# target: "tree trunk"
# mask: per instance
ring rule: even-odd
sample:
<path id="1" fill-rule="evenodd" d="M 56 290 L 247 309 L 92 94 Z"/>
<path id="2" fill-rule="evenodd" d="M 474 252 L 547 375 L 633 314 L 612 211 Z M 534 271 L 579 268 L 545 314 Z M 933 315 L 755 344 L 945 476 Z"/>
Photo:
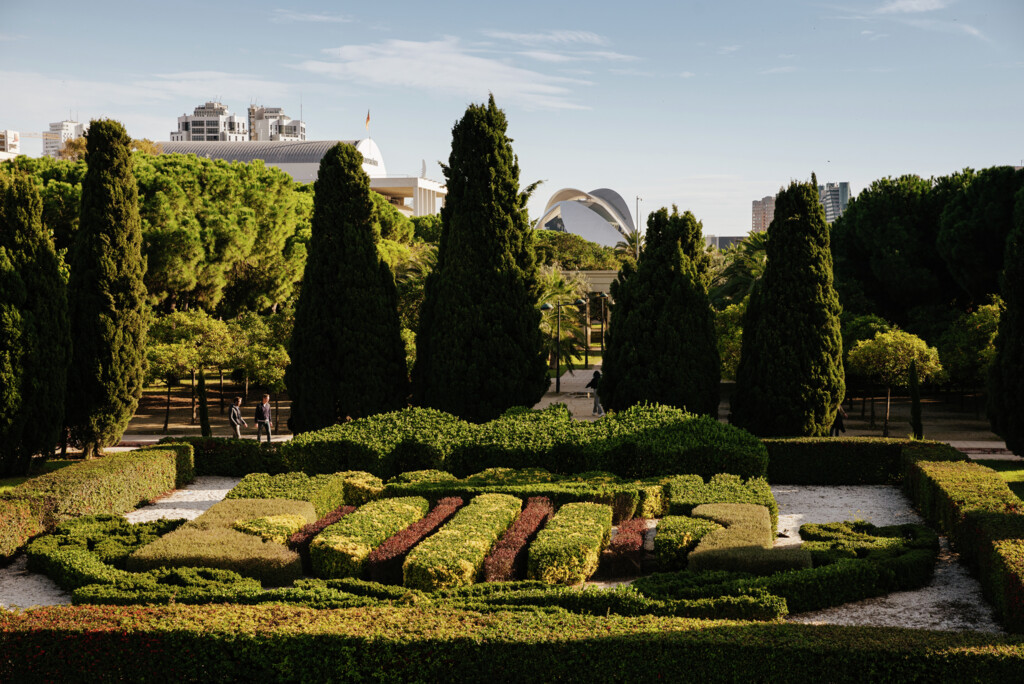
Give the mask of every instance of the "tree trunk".
<path id="1" fill-rule="evenodd" d="M 279 402 L 279 392 L 275 392 L 274 399 L 275 410 L 274 423 L 274 428 L 275 432 L 280 431 Z"/>
<path id="2" fill-rule="evenodd" d="M 975 386 L 974 391 L 974 398 L 975 418 L 980 420 L 980 398 L 981 390 Z"/>
<path id="3" fill-rule="evenodd" d="M 866 392 L 862 395 L 861 418 L 864 419 L 866 415 L 867 397 Z"/>
<path id="4" fill-rule="evenodd" d="M 62 459 L 66 458 L 68 445 L 69 435 L 70 429 L 66 426 L 64 426 L 61 432 L 60 453 Z"/>
<path id="5" fill-rule="evenodd" d="M 166 434 L 169 428 L 169 422 L 171 407 L 171 382 L 170 378 L 166 378 L 167 390 L 166 402 L 165 417 L 163 432 Z"/>
<path id="6" fill-rule="evenodd" d="M 248 397 L 249 389 L 249 378 L 248 374 L 246 374 L 244 380 L 244 395 L 242 395 L 246 398 Z"/>
<path id="7" fill-rule="evenodd" d="M 223 368 L 219 368 L 219 377 L 220 407 L 220 413 L 223 414 L 225 406 L 224 395 L 224 373 Z"/>
<path id="8" fill-rule="evenodd" d="M 886 410 L 883 429 L 883 437 L 888 437 L 889 435 L 888 427 L 889 423 L 890 411 L 891 387 L 887 387 L 887 391 Z"/>
<path id="9" fill-rule="evenodd" d="M 873 430 L 876 426 L 876 415 L 873 385 L 871 389 L 870 406 L 870 422 L 869 427 Z"/>
<path id="10" fill-rule="evenodd" d="M 197 420 L 196 388 L 196 372 L 194 368 L 191 373 L 191 424 L 196 424 Z"/>

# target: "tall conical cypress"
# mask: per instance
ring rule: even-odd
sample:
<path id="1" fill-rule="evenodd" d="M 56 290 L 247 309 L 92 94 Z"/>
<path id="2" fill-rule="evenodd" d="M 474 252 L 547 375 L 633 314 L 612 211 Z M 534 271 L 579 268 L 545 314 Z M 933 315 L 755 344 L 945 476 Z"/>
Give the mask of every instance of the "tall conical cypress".
<path id="1" fill-rule="evenodd" d="M 654 402 L 684 408 L 691 412 L 717 416 L 719 399 L 720 367 L 713 313 L 707 291 L 708 266 L 700 224 L 690 212 L 680 215 L 674 206 L 671 216 L 665 207 L 649 216 L 644 248 L 635 272 L 626 268 L 612 285 L 611 292 L 615 303 L 609 327 L 600 392 L 602 404 L 606 409 L 622 410 L 642 401 Z"/>
<path id="2" fill-rule="evenodd" d="M 441 215 L 442 231 L 436 267 L 426 282 L 413 378 L 415 403 L 453 413 L 469 421 L 493 420 L 511 406 L 533 406 L 547 387 L 537 296 L 536 267 L 524 196 L 519 189 L 519 167 L 508 137 L 506 117 L 491 97 L 487 105 L 471 105 L 453 129 L 452 151 L 445 171 L 448 193 Z"/>
<path id="3" fill-rule="evenodd" d="M 292 400 L 291 421 L 293 431 L 301 432 L 324 428 L 348 417 L 358 418 L 403 407 L 407 392 L 407 369 L 397 310 L 397 295 L 393 274 L 379 256 L 373 237 L 374 208 L 370 197 L 369 180 L 362 168 L 362 156 L 350 145 L 339 143 L 322 158 L 315 188 L 312 232 L 291 342 L 290 362 L 284 378 Z"/>
<path id="4" fill-rule="evenodd" d="M 145 263 L 141 254 L 141 232 L 136 181 L 132 172 L 131 139 L 121 124 L 111 120 L 93 121 L 87 134 L 88 168 L 82 184 L 82 203 L 79 228 L 70 258 L 69 305 L 74 354 L 68 376 L 67 423 L 82 444 L 87 458 L 96 455 L 104 446 L 118 443 L 136 409 L 143 387 L 147 323 L 146 291 L 143 282 Z"/>
<path id="5" fill-rule="evenodd" d="M 27 178 L 19 175 L 12 178 L 0 175 L 0 476 L 27 474 L 34 453 L 51 453 L 63 426 L 68 366 L 72 357 L 65 285 L 51 240 L 42 227 L 42 203 L 39 193 Z"/>
<path id="6" fill-rule="evenodd" d="M 1018 455 L 1024 455 L 1024 190 L 1017 192 L 1014 214 L 1014 225 L 1007 239 L 1005 254 L 1005 264 L 1001 279 L 1001 295 L 1006 307 L 1000 319 L 996 343 L 996 356 L 991 368 L 989 382 L 989 416 L 993 431 L 1005 439 L 1008 448 Z"/>
<path id="7" fill-rule="evenodd" d="M 741 355 L 732 402 L 732 422 L 761 436 L 808 436 L 827 435 L 838 405 L 845 392 L 839 319 L 840 307 L 832 283 L 833 276 L 828 227 L 815 185 L 794 182 L 777 196 L 775 217 L 769 227 L 766 250 L 767 262 L 763 276 L 752 293 L 744 321 Z"/>

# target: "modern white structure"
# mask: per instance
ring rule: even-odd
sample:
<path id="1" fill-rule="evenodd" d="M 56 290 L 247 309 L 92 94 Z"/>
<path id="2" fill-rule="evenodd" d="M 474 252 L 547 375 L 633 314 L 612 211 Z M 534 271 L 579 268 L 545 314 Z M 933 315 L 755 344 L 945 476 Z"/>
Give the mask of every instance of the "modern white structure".
<path id="1" fill-rule="evenodd" d="M 850 190 L 848 182 L 840 182 L 838 183 L 828 183 L 823 186 L 818 185 L 819 198 L 825 209 L 826 221 L 830 224 L 842 215 L 848 205 L 850 198 Z"/>
<path id="2" fill-rule="evenodd" d="M 195 108 L 192 115 L 184 114 L 178 118 L 178 130 L 170 133 L 170 141 L 199 141 L 210 142 L 214 141 L 231 142 L 247 141 L 249 137 L 247 126 L 245 119 L 231 113 L 223 103 L 209 101 Z"/>
<path id="3" fill-rule="evenodd" d="M 592 242 L 607 246 L 613 247 L 636 229 L 633 219 L 623 198 L 614 190 L 603 188 L 585 192 L 570 187 L 555 192 L 548 201 L 541 217 L 534 226 L 538 229 L 546 229 L 572 233 Z"/>
<path id="4" fill-rule="evenodd" d="M 58 122 L 50 123 L 48 135 L 45 133 L 41 136 L 43 140 L 43 155 L 56 158 L 66 142 L 84 136 L 88 129 L 88 125 L 76 121 L 66 120 Z"/>
<path id="5" fill-rule="evenodd" d="M 759 200 L 752 200 L 752 221 L 751 232 L 765 232 L 773 219 L 775 211 L 775 196 L 767 196 Z"/>
<path id="6" fill-rule="evenodd" d="M 0 130 L 0 152 L 9 153 L 16 155 L 20 153 L 20 135 L 18 131 L 10 130 Z"/>
<path id="7" fill-rule="evenodd" d="M 289 118 L 280 107 L 266 107 L 254 105 L 250 105 L 248 112 L 249 139 L 255 141 L 306 141 L 306 127 L 303 121 Z"/>
<path id="8" fill-rule="evenodd" d="M 388 176 L 380 149 L 371 138 L 357 141 L 340 141 L 336 140 L 316 141 L 171 142 L 161 143 L 164 154 L 192 154 L 214 160 L 245 162 L 261 160 L 268 166 L 276 167 L 289 174 L 296 182 L 311 183 L 317 179 L 320 162 L 326 153 L 339 142 L 351 145 L 363 155 L 363 169 L 369 177 L 371 189 L 386 197 L 397 209 L 410 216 L 430 215 L 439 212 L 448 189 L 441 183 L 422 177 Z"/>

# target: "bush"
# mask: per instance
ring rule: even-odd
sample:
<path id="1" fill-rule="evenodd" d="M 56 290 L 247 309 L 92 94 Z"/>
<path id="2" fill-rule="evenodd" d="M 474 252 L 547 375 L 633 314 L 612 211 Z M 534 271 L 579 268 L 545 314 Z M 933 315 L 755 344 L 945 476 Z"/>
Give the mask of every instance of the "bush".
<path id="1" fill-rule="evenodd" d="M 470 504 L 461 510 L 437 533 L 419 545 L 409 553 L 403 566 L 403 583 L 408 587 L 429 591 L 456 586 L 473 584 L 481 572 L 485 560 L 497 540 L 509 527 L 520 513 L 522 502 L 519 498 L 502 494 L 481 494 L 473 499 Z"/>
<path id="2" fill-rule="evenodd" d="M 698 475 L 684 475 L 670 479 L 666 485 L 668 501 L 668 513 L 672 515 L 690 515 L 695 507 L 702 504 L 735 503 L 755 504 L 767 507 L 770 515 L 772 530 L 776 529 L 778 522 L 778 507 L 767 481 L 763 478 L 752 478 L 744 482 L 738 477 L 730 474 L 714 475 L 706 484 Z"/>
<path id="3" fill-rule="evenodd" d="M 241 520 L 251 520 L 262 516 L 297 515 L 312 523 L 317 517 L 312 503 L 277 499 L 236 499 L 219 502 L 197 518 L 171 533 L 138 550 L 128 558 L 127 568 L 136 572 L 161 567 L 189 567 L 194 566 L 232 570 L 242 575 L 255 578 L 268 585 L 281 586 L 289 584 L 302 575 L 300 556 L 281 544 L 267 541 L 233 529 L 234 523 Z"/>
<path id="4" fill-rule="evenodd" d="M 574 584 L 584 581 L 594 573 L 598 566 L 600 552 L 609 539 L 612 522 L 612 512 L 609 506 L 591 503 L 571 503 L 562 507 L 539 534 L 529 549 L 528 565 L 529 577 L 550 584 Z"/>
<path id="5" fill-rule="evenodd" d="M 288 471 L 278 451 L 276 443 L 268 445 L 262 444 L 254 440 L 243 440 L 231 438 L 196 437 L 167 437 L 160 440 L 159 444 L 172 443 L 185 443 L 193 446 L 195 462 L 195 475 L 215 475 L 239 477 L 252 473 L 263 473 L 278 474 Z"/>
<path id="6" fill-rule="evenodd" d="M 663 571 L 685 569 L 687 557 L 705 535 L 723 527 L 717 523 L 707 519 L 684 516 L 667 516 L 659 520 L 654 541 L 654 550 L 659 569 Z"/>
<path id="7" fill-rule="evenodd" d="M 337 679 L 339 671 L 355 681 L 382 678 L 381 663 L 387 663 L 386 677 L 398 680 L 503 680 L 513 673 L 522 681 L 576 680 L 593 671 L 608 679 L 625 680 L 638 676 L 665 681 L 760 681 L 767 680 L 861 682 L 867 679 L 898 679 L 906 681 L 1017 681 L 1024 664 L 1024 640 L 1012 636 L 888 628 L 717 621 L 712 623 L 685 618 L 646 616 L 571 615 L 562 610 L 518 610 L 511 608 L 469 612 L 453 608 L 381 607 L 321 611 L 291 606 L 193 606 L 132 607 L 116 610 L 98 606 L 52 607 L 0 616 L 0 680 L 67 680 L 69 675 L 96 680 L 295 680 L 300 666 L 303 678 L 313 681 Z"/>
<path id="8" fill-rule="evenodd" d="M 237 521 L 231 526 L 235 530 L 258 537 L 264 540 L 282 544 L 286 544 L 290 537 L 306 525 L 307 521 L 303 516 L 291 514 L 266 516 L 249 520 Z"/>
<path id="9" fill-rule="evenodd" d="M 599 571 L 602 576 L 617 577 L 636 575 L 640 574 L 642 561 L 645 551 L 644 546 L 647 527 L 647 520 L 643 518 L 634 518 L 620 524 L 615 534 L 606 548 L 601 554 L 599 565 Z"/>
<path id="10" fill-rule="evenodd" d="M 787 438 L 762 440 L 768 451 L 768 480 L 775 484 L 814 485 L 844 485 L 895 484 L 901 482 L 908 460 L 943 460 L 964 461 L 968 458 L 946 443 L 873 438 Z"/>
<path id="11" fill-rule="evenodd" d="M 47 514 L 48 508 L 51 512 L 54 505 L 52 498 L 37 496 L 21 498 L 0 498 L 0 564 L 14 555 L 30 539 L 44 532 L 46 528 L 45 522 L 52 517 L 52 512 Z"/>
<path id="12" fill-rule="evenodd" d="M 345 482 L 351 474 L 356 479 L 364 479 L 368 474 L 358 472 L 308 476 L 304 473 L 296 472 L 276 475 L 269 475 L 265 473 L 252 473 L 246 476 L 226 495 L 226 499 L 285 499 L 312 502 L 318 517 L 322 516 L 346 503 L 353 503 L 345 499 Z"/>
<path id="13" fill-rule="evenodd" d="M 300 554 L 302 561 L 303 569 L 306 574 L 312 574 L 312 565 L 309 550 L 312 540 L 323 530 L 337 522 L 343 517 L 355 511 L 357 507 L 350 505 L 343 505 L 312 523 L 306 525 L 290 536 L 287 542 L 288 547 Z"/>
<path id="14" fill-rule="evenodd" d="M 464 503 L 463 498 L 451 497 L 439 501 L 425 517 L 389 538 L 370 553 L 366 561 L 367 573 L 372 581 L 387 584 L 401 584 L 403 579 L 402 567 L 408 553 L 420 542 L 433 533 L 455 515 Z"/>
<path id="15" fill-rule="evenodd" d="M 551 501 L 546 497 L 532 497 L 527 500 L 526 507 L 512 525 L 498 541 L 491 553 L 484 561 L 484 578 L 486 582 L 504 582 L 525 577 L 529 543 L 533 541 L 539 531 L 550 519 L 554 511 Z"/>
<path id="16" fill-rule="evenodd" d="M 310 554 L 314 573 L 319 577 L 331 578 L 342 577 L 359 577 L 362 573 L 365 560 L 372 550 L 380 545 L 389 537 L 420 519 L 428 512 L 429 506 L 427 500 L 421 497 L 404 497 L 370 502 L 323 530 L 310 544 Z"/>

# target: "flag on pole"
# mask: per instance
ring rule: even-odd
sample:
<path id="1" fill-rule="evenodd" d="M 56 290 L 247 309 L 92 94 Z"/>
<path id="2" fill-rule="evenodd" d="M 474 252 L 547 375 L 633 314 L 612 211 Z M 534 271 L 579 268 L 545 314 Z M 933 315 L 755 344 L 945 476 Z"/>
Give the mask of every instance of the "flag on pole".
<path id="1" fill-rule="evenodd" d="M 370 111 L 368 108 L 368 110 L 365 123 L 366 130 L 369 131 L 370 117 Z"/>

